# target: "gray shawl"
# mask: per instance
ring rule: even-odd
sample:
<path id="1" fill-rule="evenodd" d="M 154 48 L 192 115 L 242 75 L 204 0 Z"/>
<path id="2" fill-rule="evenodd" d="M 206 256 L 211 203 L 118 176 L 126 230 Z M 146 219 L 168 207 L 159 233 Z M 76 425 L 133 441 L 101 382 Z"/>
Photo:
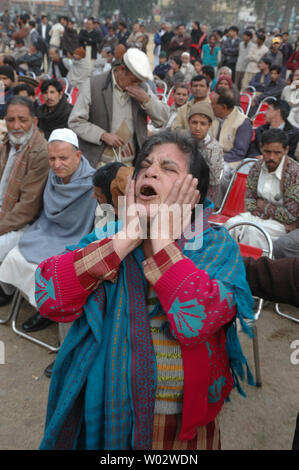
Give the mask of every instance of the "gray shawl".
<path id="1" fill-rule="evenodd" d="M 79 88 L 81 84 L 87 80 L 91 73 L 92 69 L 92 67 L 90 63 L 87 58 L 83 58 L 79 60 L 73 60 L 71 69 L 69 71 L 66 77 L 69 82 L 71 86 Z"/>
<path id="2" fill-rule="evenodd" d="M 40 216 L 24 233 L 19 243 L 19 249 L 27 261 L 38 264 L 50 257 L 64 252 L 67 245 L 76 244 L 86 234 L 93 228 L 95 213 L 97 202 L 93 197 L 93 188 L 92 177 L 95 171 L 90 165 L 88 161 L 82 156 L 79 166 L 68 184 L 63 184 L 60 178 L 56 176 L 52 170 L 50 170 L 43 197 L 43 210 Z"/>

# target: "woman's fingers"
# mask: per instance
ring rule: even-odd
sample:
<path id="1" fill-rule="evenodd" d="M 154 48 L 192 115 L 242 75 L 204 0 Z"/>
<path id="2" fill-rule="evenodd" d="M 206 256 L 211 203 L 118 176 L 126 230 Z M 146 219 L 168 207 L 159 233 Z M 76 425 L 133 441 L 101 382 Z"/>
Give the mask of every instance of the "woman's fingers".
<path id="1" fill-rule="evenodd" d="M 176 204 L 192 204 L 195 198 L 195 191 L 197 191 L 198 180 L 191 175 L 187 175 L 184 179 L 180 180 L 180 179 L 176 181 L 166 199 L 165 203 L 169 205 Z"/>

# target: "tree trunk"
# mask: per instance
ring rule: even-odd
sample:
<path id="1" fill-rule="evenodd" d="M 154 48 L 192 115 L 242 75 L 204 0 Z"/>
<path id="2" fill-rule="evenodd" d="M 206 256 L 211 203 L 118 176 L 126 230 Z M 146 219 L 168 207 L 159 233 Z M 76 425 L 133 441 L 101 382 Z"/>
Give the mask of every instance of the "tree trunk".
<path id="1" fill-rule="evenodd" d="M 288 31 L 290 19 L 291 18 L 292 10 L 294 6 L 295 2 L 295 0 L 287 0 L 285 6 L 283 19 L 281 27 L 282 32 L 287 31 Z"/>

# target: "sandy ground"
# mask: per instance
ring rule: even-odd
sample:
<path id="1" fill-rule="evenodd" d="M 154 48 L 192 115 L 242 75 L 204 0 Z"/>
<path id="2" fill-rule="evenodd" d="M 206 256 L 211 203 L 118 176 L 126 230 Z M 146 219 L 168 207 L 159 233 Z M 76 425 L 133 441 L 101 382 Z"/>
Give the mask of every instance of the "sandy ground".
<path id="1" fill-rule="evenodd" d="M 241 396 L 233 389 L 230 402 L 225 404 L 221 414 L 222 450 L 290 450 L 294 433 L 296 415 L 299 410 L 298 392 L 299 388 L 299 365 L 292 364 L 291 359 L 291 343 L 299 338 L 299 325 L 275 314 L 271 303 L 262 313 L 258 321 L 258 331 L 263 384 L 260 389 L 243 383 L 247 398 Z M 0 450 L 34 450 L 38 448 L 43 434 L 47 400 L 50 380 L 44 375 L 44 369 L 55 357 L 55 353 L 50 354 L 48 350 L 25 339 L 14 333 L 11 328 L 11 322 L 0 326 L 0 339 L 5 348 L 5 360 L 0 366 Z M 57 325 L 52 325 L 34 336 L 55 345 L 57 344 Z M 252 342 L 247 336 L 241 334 L 241 344 L 254 373 Z M 24 300 L 17 324 L 19 325 L 35 311 Z M 0 311 L 0 318 L 5 318 L 9 307 L 2 307 Z M 288 306 L 291 310 L 299 317 L 299 311 Z"/>

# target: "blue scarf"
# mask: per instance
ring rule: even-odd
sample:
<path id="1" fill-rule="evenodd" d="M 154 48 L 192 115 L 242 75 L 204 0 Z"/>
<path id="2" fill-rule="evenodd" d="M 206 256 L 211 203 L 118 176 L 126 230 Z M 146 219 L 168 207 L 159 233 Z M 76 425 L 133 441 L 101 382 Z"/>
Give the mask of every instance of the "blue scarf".
<path id="1" fill-rule="evenodd" d="M 156 384 L 156 362 L 150 333 L 149 318 L 146 307 L 147 285 L 143 272 L 142 263 L 144 259 L 142 248 L 138 247 L 122 261 L 116 283 L 104 282 L 89 296 L 82 315 L 73 324 L 57 356 L 51 381 L 45 433 L 40 449 L 106 449 L 110 450 L 133 449 L 151 449 L 152 429 Z M 251 334 L 244 318 L 252 318 L 252 296 L 246 280 L 245 268 L 237 245 L 224 228 L 212 229 L 207 222 L 212 206 L 208 201 L 205 205 L 203 234 L 200 236 L 203 243 L 202 248 L 194 251 L 189 249 L 185 239 L 178 240 L 183 253 L 191 259 L 199 269 L 205 269 L 212 279 L 220 280 L 233 293 L 237 306 L 237 316 L 246 332 Z M 244 365 L 247 370 L 247 381 L 253 385 L 253 380 L 237 336 L 236 321 L 227 330 L 229 357 L 235 384 L 242 393 L 238 377 L 244 379 Z M 102 237 L 107 235 L 107 226 L 103 231 L 97 230 L 83 238 L 78 247 L 82 247 Z M 154 308 L 162 308 L 160 304 Z"/>

